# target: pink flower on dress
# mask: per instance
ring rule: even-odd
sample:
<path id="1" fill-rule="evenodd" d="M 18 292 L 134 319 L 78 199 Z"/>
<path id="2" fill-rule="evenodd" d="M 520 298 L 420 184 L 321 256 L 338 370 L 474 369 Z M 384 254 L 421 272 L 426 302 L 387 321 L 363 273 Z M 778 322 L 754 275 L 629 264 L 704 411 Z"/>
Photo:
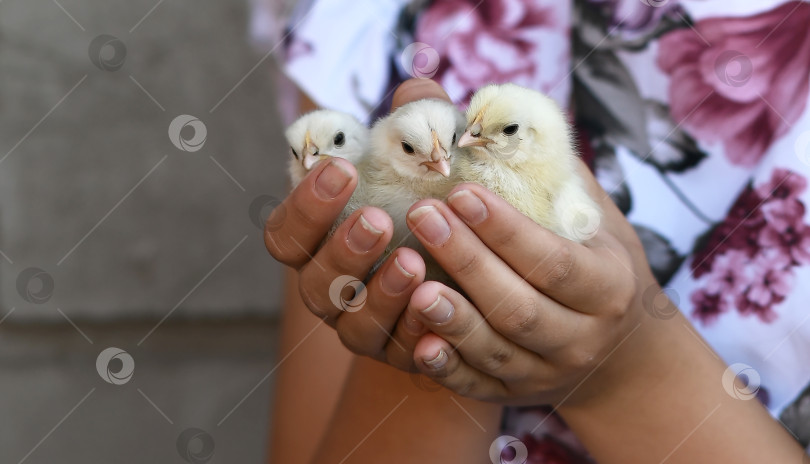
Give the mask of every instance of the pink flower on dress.
<path id="1" fill-rule="evenodd" d="M 763 306 L 768 305 L 774 297 L 784 297 L 788 295 L 793 286 L 794 276 L 790 269 L 792 262 L 789 256 L 784 255 L 780 250 L 771 248 L 763 250 L 752 264 L 752 274 L 751 284 L 748 291 L 750 301 Z"/>
<path id="2" fill-rule="evenodd" d="M 707 142 L 723 142 L 727 158 L 734 164 L 752 167 L 760 160 L 774 140 L 784 135 L 803 112 L 807 101 L 810 70 L 810 35 L 806 32 L 810 19 L 810 2 L 786 2 L 775 9 L 750 17 L 734 18 L 714 18 L 698 21 L 694 31 L 690 28 L 676 30 L 660 38 L 658 66 L 670 76 L 669 98 L 671 115 L 697 138 Z"/>
<path id="3" fill-rule="evenodd" d="M 800 222 L 793 224 L 789 224 L 781 230 L 774 227 L 763 230 L 759 242 L 763 247 L 772 247 L 778 249 L 787 256 L 791 258 L 795 264 L 799 265 L 810 264 L 810 227 Z"/>
<path id="4" fill-rule="evenodd" d="M 730 249 L 740 250 L 748 256 L 753 257 L 759 248 L 758 240 L 762 229 L 767 223 L 760 208 L 763 200 L 751 187 L 747 187 L 732 206 L 726 219 L 713 230 L 704 246 L 693 254 L 692 268 L 694 277 L 699 278 L 706 274 L 711 272 L 715 259 Z"/>
<path id="5" fill-rule="evenodd" d="M 789 228 L 798 222 L 801 222 L 805 212 L 805 207 L 800 201 L 794 198 L 790 198 L 783 200 L 777 200 L 771 201 L 763 205 L 762 210 L 765 220 L 772 225 L 775 230 L 779 231 L 783 231 Z"/>
<path id="6" fill-rule="evenodd" d="M 714 321 L 719 317 L 721 313 L 728 311 L 729 307 L 727 300 L 726 295 L 716 294 L 713 295 L 701 289 L 692 293 L 690 299 L 693 306 L 693 314 L 705 323 L 709 323 Z"/>
<path id="7" fill-rule="evenodd" d="M 805 206 L 799 198 L 807 187 L 807 180 L 800 175 L 779 167 L 773 171 L 770 179 L 755 188 L 749 185 L 734 204 L 725 220 L 713 230 L 704 247 L 695 253 L 692 269 L 696 279 L 703 278 L 702 288 L 692 293 L 693 315 L 706 323 L 712 322 L 722 313 L 733 307 L 742 315 L 755 315 L 767 323 L 778 317 L 774 307 L 784 301 L 795 285 L 793 267 L 810 263 L 810 226 L 804 223 Z"/>
<path id="8" fill-rule="evenodd" d="M 807 179 L 802 176 L 785 169 L 775 169 L 772 174 L 770 182 L 764 183 L 756 188 L 757 194 L 762 198 L 772 198 L 781 200 L 794 199 L 798 197 L 807 187 Z"/>
<path id="9" fill-rule="evenodd" d="M 793 288 L 794 280 L 794 275 L 791 269 L 791 259 L 776 249 L 771 248 L 762 250 L 750 267 L 752 275 L 751 284 L 745 291 L 737 295 L 734 302 L 741 314 L 751 314 L 756 315 L 765 322 L 774 321 L 777 315 L 773 308 L 776 304 L 781 303 Z"/>
<path id="10" fill-rule="evenodd" d="M 474 91 L 486 84 L 512 82 L 550 94 L 562 104 L 567 97 L 566 73 L 569 68 L 569 34 L 570 20 L 568 8 L 560 8 L 559 2 L 552 0 L 490 0 L 483 2 L 471 0 L 447 0 L 432 3 L 418 20 L 414 39 L 435 48 L 440 58 L 439 67 L 434 78 L 445 87 L 453 101 L 466 103 Z"/>
<path id="11" fill-rule="evenodd" d="M 716 295 L 728 292 L 736 293 L 742 291 L 749 284 L 749 280 L 745 273 L 745 265 L 750 259 L 746 253 L 740 250 L 732 249 L 722 255 L 717 257 L 714 261 L 711 274 L 709 274 L 704 287 L 707 293 L 711 295 Z"/>

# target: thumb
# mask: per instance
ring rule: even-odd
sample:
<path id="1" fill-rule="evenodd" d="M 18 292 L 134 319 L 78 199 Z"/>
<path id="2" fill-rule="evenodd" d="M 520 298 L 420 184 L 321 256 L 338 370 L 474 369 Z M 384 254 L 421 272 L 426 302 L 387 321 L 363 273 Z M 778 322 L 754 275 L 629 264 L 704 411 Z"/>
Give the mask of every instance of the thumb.
<path id="1" fill-rule="evenodd" d="M 430 79 L 418 78 L 414 78 L 406 81 L 399 85 L 393 96 L 391 112 L 395 110 L 399 107 L 411 102 L 423 99 L 433 98 L 451 102 L 450 97 L 438 83 Z"/>

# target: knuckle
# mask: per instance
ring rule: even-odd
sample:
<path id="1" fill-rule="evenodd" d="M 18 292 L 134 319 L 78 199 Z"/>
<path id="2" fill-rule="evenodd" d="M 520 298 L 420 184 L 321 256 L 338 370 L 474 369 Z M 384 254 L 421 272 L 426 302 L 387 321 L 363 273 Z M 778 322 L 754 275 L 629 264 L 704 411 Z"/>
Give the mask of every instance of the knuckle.
<path id="1" fill-rule="evenodd" d="M 501 230 L 495 238 L 494 241 L 494 248 L 499 249 L 506 249 L 514 247 L 517 248 L 515 244 L 517 236 L 517 230 L 513 227 L 506 227 L 505 230 Z"/>
<path id="2" fill-rule="evenodd" d="M 458 317 L 458 311 L 446 325 L 430 325 L 437 333 L 450 338 L 459 338 L 467 335 L 474 329 L 472 317 Z"/>
<path id="3" fill-rule="evenodd" d="M 304 304 L 313 314 L 320 318 L 328 317 L 334 313 L 319 302 L 320 298 L 313 292 L 309 283 L 309 279 L 306 279 L 304 273 L 302 273 L 299 278 L 298 287 L 299 293 Z"/>
<path id="4" fill-rule="evenodd" d="M 411 351 L 404 351 L 395 344 L 393 343 L 387 343 L 384 349 L 384 361 L 397 369 L 408 372 L 413 372 L 416 368 L 415 364 L 413 361 L 413 355 Z"/>
<path id="5" fill-rule="evenodd" d="M 264 234 L 264 241 L 266 249 L 271 256 L 278 261 L 284 264 L 297 268 L 304 264 L 306 261 L 301 259 L 293 248 L 291 242 L 291 237 L 285 238 L 279 233 L 282 231 L 272 231 L 265 229 Z"/>
<path id="6" fill-rule="evenodd" d="M 310 230 L 314 228 L 322 228 L 323 226 L 317 215 L 313 214 L 308 207 L 308 202 L 304 201 L 294 194 L 292 197 L 292 204 L 290 208 L 288 208 L 292 213 L 290 224 L 294 226 L 296 229 L 305 230 Z"/>
<path id="7" fill-rule="evenodd" d="M 573 266 L 573 255 L 569 244 L 563 244 L 557 250 L 552 264 L 542 279 L 542 287 L 554 287 L 565 283 Z"/>
<path id="8" fill-rule="evenodd" d="M 513 348 L 511 348 L 507 345 L 500 344 L 491 348 L 483 359 L 482 362 L 482 367 L 488 372 L 494 373 L 499 371 L 513 359 L 515 353 Z"/>
<path id="9" fill-rule="evenodd" d="M 635 281 L 630 279 L 624 279 L 616 287 L 613 291 L 614 296 L 606 300 L 603 310 L 605 316 L 619 318 L 624 316 L 628 313 L 637 290 Z"/>
<path id="10" fill-rule="evenodd" d="M 506 336 L 523 336 L 530 335 L 538 329 L 541 323 L 539 307 L 537 302 L 532 298 L 524 298 L 526 299 L 518 300 L 511 305 L 509 312 L 503 320 L 503 329 L 507 332 Z"/>
<path id="11" fill-rule="evenodd" d="M 342 344 L 352 352 L 358 355 L 364 356 L 375 357 L 379 355 L 379 351 L 370 346 L 367 338 L 362 336 L 355 326 L 341 322 L 345 319 L 343 318 L 338 318 L 337 330 L 338 336 Z"/>
<path id="12" fill-rule="evenodd" d="M 454 388 L 450 388 L 461 396 L 470 397 L 476 390 L 476 382 L 473 380 L 467 380 L 469 381 L 464 381 L 458 384 Z"/>
<path id="13" fill-rule="evenodd" d="M 594 351 L 584 348 L 570 349 L 566 356 L 567 364 L 572 368 L 578 370 L 586 369 L 591 367 L 595 364 L 596 356 Z"/>
<path id="14" fill-rule="evenodd" d="M 481 264 L 480 259 L 476 253 L 467 253 L 461 257 L 461 260 L 455 263 L 451 268 L 451 274 L 460 277 L 468 277 L 476 274 L 480 269 Z"/>

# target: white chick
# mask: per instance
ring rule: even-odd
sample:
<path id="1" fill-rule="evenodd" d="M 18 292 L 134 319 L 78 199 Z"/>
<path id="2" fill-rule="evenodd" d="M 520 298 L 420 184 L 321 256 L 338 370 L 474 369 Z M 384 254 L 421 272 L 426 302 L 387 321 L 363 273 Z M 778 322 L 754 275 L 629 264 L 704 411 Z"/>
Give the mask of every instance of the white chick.
<path id="1" fill-rule="evenodd" d="M 289 174 L 294 188 L 319 160 L 332 156 L 343 158 L 356 165 L 360 162 L 365 153 L 368 140 L 368 128 L 350 114 L 331 110 L 317 110 L 302 116 L 287 128 L 285 135 L 290 147 L 292 157 L 289 164 Z"/>
<path id="2" fill-rule="evenodd" d="M 464 117 L 452 104 L 440 100 L 426 99 L 406 104 L 378 121 L 371 130 L 368 155 L 358 166 L 360 177 L 357 190 L 350 203 L 349 213 L 361 205 L 369 205 L 381 208 L 389 214 L 393 221 L 394 233 L 385 257 L 397 247 L 405 246 L 420 251 L 428 266 L 427 278 L 446 280 L 443 272 L 427 253 L 406 225 L 406 213 L 415 202 L 428 198 L 444 199 L 455 184 L 451 181 L 451 166 L 455 155 L 457 136 L 464 130 Z"/>
<path id="3" fill-rule="evenodd" d="M 583 182 L 576 170 L 578 156 L 571 139 L 571 130 L 562 111 L 553 100 L 538 92 L 514 84 L 486 85 L 474 94 L 467 112 L 467 130 L 459 140 L 458 147 L 466 147 L 465 156 L 459 156 L 455 168 L 459 181 L 479 183 L 502 197 L 537 223 L 572 241 L 581 242 L 590 238 L 595 234 L 601 219 L 601 209 L 586 193 Z"/>

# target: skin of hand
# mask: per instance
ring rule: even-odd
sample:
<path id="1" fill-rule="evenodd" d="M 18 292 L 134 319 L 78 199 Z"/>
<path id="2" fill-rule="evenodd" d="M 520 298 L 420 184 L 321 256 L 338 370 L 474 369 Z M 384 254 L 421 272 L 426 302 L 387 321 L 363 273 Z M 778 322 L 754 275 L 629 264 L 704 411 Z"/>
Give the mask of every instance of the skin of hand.
<path id="1" fill-rule="evenodd" d="M 343 344 L 353 352 L 386 362 L 402 370 L 415 370 L 412 351 L 418 337 L 402 331 L 400 320 L 414 290 L 422 283 L 425 273 L 425 263 L 416 251 L 406 248 L 398 248 L 392 253 L 366 285 L 366 299 L 360 311 L 345 312 L 329 293 L 332 283 L 343 276 L 350 276 L 362 281 L 390 242 L 393 231 L 392 219 L 381 209 L 365 206 L 352 213 L 319 249 L 321 243 L 349 200 L 357 184 L 357 173 L 352 163 L 338 158 L 332 158 L 318 163 L 284 201 L 271 214 L 266 223 L 264 234 L 265 245 L 274 258 L 298 271 L 300 295 L 311 312 L 335 328 Z M 394 94 L 393 109 L 413 101 L 427 98 L 450 99 L 441 87 L 429 80 L 410 80 L 400 86 Z M 388 334 L 398 331 L 396 343 Z"/>

